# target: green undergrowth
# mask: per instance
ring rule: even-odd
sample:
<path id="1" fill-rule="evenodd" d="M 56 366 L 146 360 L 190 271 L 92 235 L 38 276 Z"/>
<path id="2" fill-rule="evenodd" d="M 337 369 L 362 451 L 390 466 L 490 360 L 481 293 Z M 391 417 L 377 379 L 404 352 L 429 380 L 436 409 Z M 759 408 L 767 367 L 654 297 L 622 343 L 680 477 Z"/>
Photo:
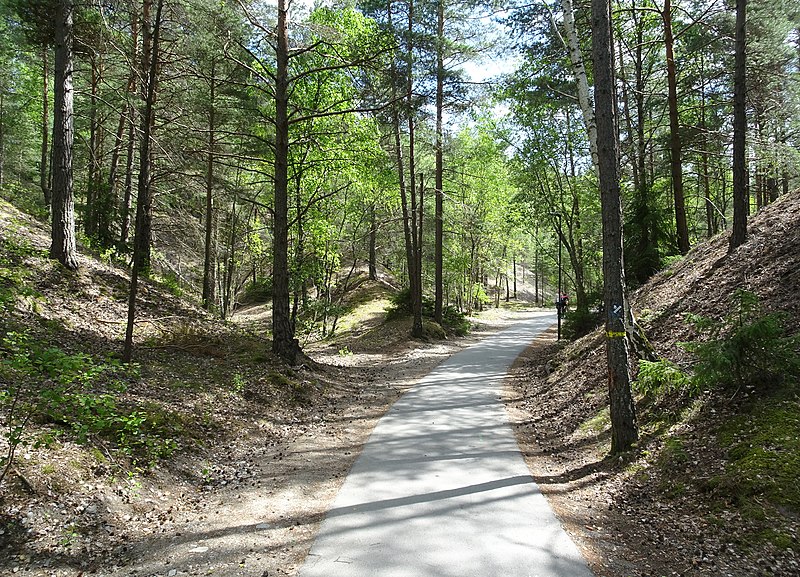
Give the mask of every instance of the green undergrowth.
<path id="1" fill-rule="evenodd" d="M 8 237 L 0 237 L 0 313 L 8 317 L 18 298 L 32 297 L 38 294 L 31 286 L 30 279 L 33 272 L 31 267 L 26 266 L 26 261 L 31 258 L 47 258 L 47 252 L 37 249 L 25 240 L 18 240 Z M 13 234 L 13 230 L 7 231 Z"/>
<path id="2" fill-rule="evenodd" d="M 102 358 L 79 352 L 69 352 L 56 345 L 65 326 L 54 319 L 41 319 L 34 325 L 17 314 L 20 301 L 39 302 L 46 298 L 33 287 L 37 272 L 36 259 L 47 262 L 47 251 L 36 248 L 9 228 L 10 234 L 0 238 L 0 380 L 4 385 L 0 392 L 0 420 L 6 448 L 0 456 L 0 475 L 7 473 L 18 448 L 30 445 L 36 447 L 49 445 L 61 438 L 71 439 L 83 444 L 100 444 L 113 447 L 136 463 L 145 464 L 171 454 L 177 446 L 172 415 L 162 415 L 152 407 L 123 401 L 128 385 L 137 379 L 137 367 L 123 365 L 112 357 Z M 35 314 L 36 306 L 28 308 Z"/>
<path id="3" fill-rule="evenodd" d="M 360 274 L 350 282 L 346 292 L 341 293 L 342 287 L 336 292 L 337 296 L 332 295 L 330 303 L 324 298 L 310 304 L 308 311 L 302 318 L 304 328 L 302 332 L 310 337 L 322 338 L 330 340 L 342 335 L 359 330 L 363 327 L 376 325 L 385 317 L 386 309 L 390 306 L 391 292 L 387 287 Z"/>
<path id="4" fill-rule="evenodd" d="M 640 482 L 648 485 L 654 483 L 659 493 L 668 500 L 702 499 L 710 511 L 706 519 L 712 526 L 734 513 L 742 519 L 739 545 L 745 548 L 763 544 L 800 551 L 800 547 L 788 527 L 796 525 L 800 513 L 800 391 L 795 384 L 732 403 L 718 394 L 671 404 L 651 403 L 639 408 L 640 452 L 628 470 Z M 714 425 L 706 424 L 707 415 L 716 413 L 726 415 Z M 597 415 L 583 424 L 587 429 L 596 427 L 601 420 Z"/>
<path id="5" fill-rule="evenodd" d="M 459 336 L 464 336 L 470 332 L 470 322 L 465 315 L 452 306 L 445 306 L 442 311 L 443 317 L 440 331 L 433 326 L 429 326 L 425 331 L 428 338 L 443 338 L 448 334 Z M 392 305 L 387 311 L 386 320 L 391 320 L 407 316 L 412 314 L 410 289 L 404 289 L 392 298 Z M 434 304 L 433 300 L 427 297 L 423 297 L 423 316 L 429 325 L 433 324 Z"/>
<path id="6" fill-rule="evenodd" d="M 655 457 L 644 455 L 656 468 L 660 492 L 670 498 L 681 498 L 692 489 L 700 493 L 713 511 L 709 520 L 713 524 L 721 512 L 737 513 L 744 520 L 742 545 L 768 543 L 775 547 L 799 550 L 797 539 L 784 529 L 800 517 L 800 362 L 800 339 L 789 331 L 787 315 L 762 311 L 757 296 L 745 291 L 736 291 L 731 300 L 731 312 L 719 321 L 692 315 L 687 320 L 701 338 L 681 345 L 694 356 L 691 366 L 681 366 L 664 359 L 654 362 L 641 361 L 633 388 L 639 394 L 641 440 L 659 448 Z M 703 421 L 710 415 L 718 415 L 711 426 Z M 706 469 L 711 460 L 717 461 L 713 468 Z"/>
<path id="7" fill-rule="evenodd" d="M 5 182 L 0 189 L 0 203 L 5 202 L 43 222 L 47 222 L 50 216 L 48 208 L 44 202 L 42 196 L 38 194 L 32 194 L 31 190 L 22 185 L 12 182 Z"/>
<path id="8" fill-rule="evenodd" d="M 632 385 L 636 392 L 657 397 L 673 394 L 683 394 L 693 398 L 707 390 L 728 390 L 736 394 L 749 391 L 766 392 L 800 381 L 800 335 L 790 333 L 788 316 L 780 312 L 763 312 L 758 296 L 748 291 L 736 290 L 731 298 L 731 311 L 720 320 L 693 314 L 687 315 L 686 320 L 696 333 L 695 339 L 677 344 L 693 356 L 691 366 L 685 367 L 663 358 L 656 361 L 640 360 L 638 374 Z"/>
<path id="9" fill-rule="evenodd" d="M 610 415 L 610 410 L 608 406 L 604 406 L 594 415 L 590 417 L 578 426 L 578 431 L 584 436 L 598 435 L 610 429 L 611 424 Z"/>
<path id="10" fill-rule="evenodd" d="M 109 445 L 138 465 L 149 465 L 161 458 L 169 456 L 177 448 L 180 431 L 176 417 L 155 403 L 135 403 L 125 399 L 125 391 L 139 377 L 137 365 L 124 365 L 114 358 L 97 359 L 82 353 L 68 353 L 57 347 L 42 345 L 24 331 L 7 331 L 0 341 L 0 379 L 9 384 L 0 393 L 0 408 L 5 426 L 4 435 L 10 451 L 0 457 L 0 468 L 5 469 L 17 447 L 31 445 L 35 447 L 46 446 L 58 438 L 67 437 L 81 444 Z"/>
<path id="11" fill-rule="evenodd" d="M 217 428 L 214 407 L 236 389 L 231 366 L 241 363 L 254 367 L 251 373 L 256 374 L 264 361 L 270 361 L 269 344 L 262 340 L 226 337 L 223 331 L 211 331 L 194 322 L 175 322 L 163 335 L 139 343 L 138 351 L 164 346 L 164 355 L 149 354 L 145 371 L 135 364 L 125 365 L 117 358 L 119 343 L 99 339 L 93 343 L 82 343 L 61 316 L 40 316 L 40 310 L 58 310 L 48 304 L 48 289 L 39 289 L 43 269 L 53 267 L 46 250 L 36 248 L 23 234 L 25 225 L 11 217 L 5 221 L 0 240 L 0 416 L 0 482 L 15 467 L 20 454 L 39 450 L 56 455 L 65 442 L 83 446 L 86 454 L 107 455 L 118 467 L 136 470 L 149 469 L 178 450 L 204 442 L 200 438 Z M 286 386 L 284 397 L 307 404 L 308 391 Z M 104 284 L 104 277 L 98 277 L 95 284 L 101 292 L 112 293 L 113 286 Z M 203 393 L 180 402 L 186 390 Z M 70 295 L 77 306 L 84 295 L 79 292 Z M 49 290 L 64 291 L 62 285 L 54 284 Z M 165 390 L 176 394 L 163 395 Z"/>

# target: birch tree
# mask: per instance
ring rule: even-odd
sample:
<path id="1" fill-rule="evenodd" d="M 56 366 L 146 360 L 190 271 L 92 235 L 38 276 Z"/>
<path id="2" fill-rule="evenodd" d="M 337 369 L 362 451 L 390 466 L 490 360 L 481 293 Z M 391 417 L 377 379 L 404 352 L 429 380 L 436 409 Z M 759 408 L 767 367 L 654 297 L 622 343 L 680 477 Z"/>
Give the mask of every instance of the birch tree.
<path id="1" fill-rule="evenodd" d="M 590 91 L 588 78 L 580 45 L 575 22 L 572 0 L 562 0 L 563 21 L 566 38 L 566 43 L 577 87 L 578 102 L 582 113 L 584 125 L 586 129 L 593 166 L 597 172 L 598 161 L 597 144 L 597 129 L 594 108 Z"/>

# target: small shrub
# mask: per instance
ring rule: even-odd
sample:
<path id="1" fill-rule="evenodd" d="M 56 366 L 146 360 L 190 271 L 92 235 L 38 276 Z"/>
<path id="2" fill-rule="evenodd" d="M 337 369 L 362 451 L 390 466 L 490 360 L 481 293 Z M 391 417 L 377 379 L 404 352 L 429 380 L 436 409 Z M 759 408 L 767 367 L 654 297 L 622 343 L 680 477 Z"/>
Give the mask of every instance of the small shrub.
<path id="1" fill-rule="evenodd" d="M 667 255 L 662 257 L 661 262 L 662 266 L 662 270 L 666 270 L 671 268 L 684 259 L 684 255 Z"/>
<path id="2" fill-rule="evenodd" d="M 437 323 L 431 320 L 427 319 L 423 321 L 423 333 L 424 337 L 429 339 L 436 340 L 443 340 L 447 338 L 446 333 L 443 327 Z"/>
<path id="3" fill-rule="evenodd" d="M 125 265 L 125 260 L 117 247 L 98 247 L 98 257 L 101 262 L 108 265 Z"/>
<path id="4" fill-rule="evenodd" d="M 458 336 L 464 336 L 470 331 L 470 323 L 466 316 L 455 307 L 451 305 L 442 307 L 442 321 L 441 326 L 445 331 Z M 386 320 L 392 320 L 404 317 L 412 314 L 411 299 L 411 295 L 410 290 L 406 288 L 399 292 L 391 298 L 391 306 L 387 309 Z M 434 300 L 423 296 L 422 308 L 423 318 L 432 319 L 434 315 Z"/>
<path id="5" fill-rule="evenodd" d="M 232 378 L 231 385 L 232 390 L 236 393 L 241 395 L 247 387 L 248 383 L 244 375 L 238 372 L 235 372 Z"/>
<path id="6" fill-rule="evenodd" d="M 405 288 L 390 298 L 391 306 L 387 309 L 386 316 L 386 320 L 394 320 L 412 314 L 411 297 L 410 289 Z"/>
<path id="7" fill-rule="evenodd" d="M 584 310 L 566 311 L 563 329 L 564 336 L 569 340 L 575 340 L 589 333 L 599 326 L 603 321 L 602 315 L 598 311 Z"/>
<path id="8" fill-rule="evenodd" d="M 469 321 L 465 314 L 459 311 L 456 307 L 451 305 L 443 307 L 443 311 L 442 326 L 449 332 L 457 336 L 464 336 L 469 333 L 471 326 Z"/>
<path id="9" fill-rule="evenodd" d="M 635 391 L 643 394 L 660 395 L 684 390 L 693 391 L 692 380 L 679 366 L 665 359 L 654 362 L 640 359 L 637 379 L 631 383 Z"/>
<path id="10" fill-rule="evenodd" d="M 168 292 L 177 297 L 181 297 L 184 293 L 184 291 L 181 285 L 178 276 L 171 272 L 168 272 L 167 274 L 159 279 L 160 283 L 166 288 Z"/>
<path id="11" fill-rule="evenodd" d="M 687 319 L 700 332 L 707 336 L 707 340 L 700 342 L 680 343 L 684 348 L 694 354 L 697 358 L 692 379 L 694 386 L 699 388 L 710 387 L 762 387 L 778 384 L 787 379 L 794 381 L 800 376 L 800 337 L 787 335 L 786 325 L 787 315 L 775 312 L 765 314 L 761 312 L 757 295 L 743 290 L 737 290 L 732 297 L 734 308 L 733 312 L 720 321 L 690 314 Z"/>
<path id="12" fill-rule="evenodd" d="M 272 277 L 263 277 L 255 281 L 250 281 L 245 287 L 243 293 L 238 300 L 242 303 L 261 303 L 271 301 L 273 294 Z"/>

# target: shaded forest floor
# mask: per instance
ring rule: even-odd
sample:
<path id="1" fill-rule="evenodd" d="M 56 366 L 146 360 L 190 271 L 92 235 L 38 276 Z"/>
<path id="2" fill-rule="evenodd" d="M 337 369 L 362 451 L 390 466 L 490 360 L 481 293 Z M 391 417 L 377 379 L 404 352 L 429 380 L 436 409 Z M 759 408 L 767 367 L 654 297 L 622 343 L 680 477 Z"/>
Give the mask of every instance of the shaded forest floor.
<path id="1" fill-rule="evenodd" d="M 16 354 L 8 334 L 21 334 L 37 345 L 40 355 L 67 365 L 85 353 L 93 360 L 77 370 L 83 376 L 98 367 L 104 376 L 87 385 L 93 395 L 113 394 L 112 415 L 92 430 L 78 432 L 70 415 L 50 412 L 31 421 L 0 495 L 0 575 L 232 575 L 255 576 L 296 575 L 325 511 L 375 423 L 395 399 L 445 357 L 514 320 L 513 310 L 490 311 L 475 321 L 470 337 L 425 343 L 407 340 L 408 321 L 382 322 L 392 283 L 359 283 L 340 337 L 308 346 L 309 362 L 289 369 L 269 354 L 269 344 L 257 330 L 266 313 L 262 307 L 243 310 L 238 324 L 217 322 L 166 285 L 150 281 L 143 291 L 136 333 L 138 370 L 124 373 L 116 364 L 125 313 L 127 280 L 119 268 L 83 256 L 79 273 L 66 273 L 46 258 L 47 228 L 2 202 L 0 216 L 0 296 L 14 293 L 13 302 L 4 301 L 2 354 L 7 361 Z M 798 575 L 798 528 L 797 475 L 799 428 L 796 390 L 707 391 L 692 399 L 681 393 L 638 397 L 642 441 L 637 450 L 619 459 L 610 459 L 602 339 L 597 332 L 567 347 L 555 342 L 554 334 L 543 335 L 517 362 L 508 383 L 508 406 L 532 473 L 600 577 L 696 575 Z M 752 222 L 750 243 L 729 257 L 723 236 L 701 246 L 634 297 L 635 309 L 659 354 L 685 365 L 688 354 L 676 344 L 694 336 L 682 317 L 687 310 L 719 318 L 729 310 L 728 295 L 739 286 L 761 295 L 767 307 L 788 312 L 795 327 L 799 323 L 800 200 L 795 194 L 767 210 Z M 85 399 L 73 388 L 63 396 L 79 411 Z M 54 389 L 60 372 L 37 382 Z M 5 387 L 23 373 L 1 373 Z M 139 436 L 132 441 L 119 436 L 132 429 Z M 137 414 L 146 421 L 134 428 Z"/>

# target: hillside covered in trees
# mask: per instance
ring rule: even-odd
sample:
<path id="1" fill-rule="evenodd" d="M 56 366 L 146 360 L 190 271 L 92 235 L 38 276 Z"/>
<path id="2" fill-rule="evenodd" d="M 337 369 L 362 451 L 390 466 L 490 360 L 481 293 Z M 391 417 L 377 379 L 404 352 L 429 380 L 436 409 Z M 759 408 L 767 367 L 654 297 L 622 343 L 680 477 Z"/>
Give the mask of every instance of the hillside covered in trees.
<path id="1" fill-rule="evenodd" d="M 360 260 L 389 269 L 409 287 L 415 334 L 420 334 L 423 299 L 430 297 L 438 324 L 447 306 L 467 313 L 513 290 L 514 275 L 531 274 L 539 285 L 557 280 L 557 246 L 563 248 L 564 283 L 582 315 L 602 299 L 601 230 L 590 5 L 568 2 L 498 5 L 476 2 L 323 2 L 313 7 L 299 2 L 116 1 L 2 0 L 0 179 L 4 195 L 55 221 L 53 256 L 74 267 L 74 236 L 120 262 L 133 261 L 136 274 L 155 275 L 202 299 L 203 307 L 225 319 L 249 292 L 273 297 L 273 349 L 289 361 L 299 352 L 295 339 L 327 327 L 338 306 L 330 291 L 338 270 Z M 798 13 L 792 3 L 751 1 L 747 6 L 745 125 L 747 156 L 733 163 L 735 10 L 720 2 L 614 3 L 613 36 L 616 118 L 628 285 L 637 286 L 699 241 L 732 225 L 735 188 L 744 183 L 732 168 L 747 168 L 751 212 L 795 187 L 798 176 Z"/>
<path id="2" fill-rule="evenodd" d="M 264 435 L 269 459 L 284 461 L 284 441 L 314 443 L 342 410 L 364 425 L 331 429 L 340 457 L 324 485 L 345 472 L 370 423 L 412 379 L 458 343 L 477 313 L 525 303 L 548 306 L 562 289 L 571 297 L 564 333 L 592 363 L 562 363 L 557 375 L 604 386 L 573 410 L 595 412 L 609 405 L 611 445 L 598 448 L 632 466 L 674 423 L 651 415 L 700 407 L 721 386 L 737 411 L 754 397 L 755 376 L 791 379 L 796 341 L 762 311 L 797 315 L 792 219 L 800 173 L 800 12 L 793 2 L 775 0 L 488 2 L 452 0 L 252 0 L 0 0 L 0 329 L 1 491 L 12 491 L 0 540 L 15 553 L 10 570 L 52 556 L 72 570 L 126 558 L 124 521 L 140 536 L 177 517 L 159 499 L 199 521 L 207 501 L 190 495 L 199 487 L 241 487 L 254 478 L 254 445 L 236 441 Z M 750 359 L 745 365 L 714 364 L 739 325 L 763 330 L 740 338 L 776 337 L 784 356 Z M 795 534 L 780 529 L 765 538 L 787 562 L 797 549 Z M 157 489 L 141 500 L 142 477 L 161 473 L 186 490 Z M 682 437 L 661 454 L 665 463 L 687 465 L 690 441 Z M 275 545 L 276 565 L 291 575 L 302 550 Z M 287 495 L 300 461 L 273 477 L 275 495 Z M 307 539 L 326 502 L 316 502 L 300 523 Z M 109 534 L 85 562 L 80 549 L 102 532 Z M 696 362 L 725 383 L 697 383 Z M 195 456 L 203 447 L 213 447 L 207 463 L 197 468 Z M 352 367 L 361 353 L 377 355 L 372 365 Z M 564 427 L 593 414 L 577 413 L 560 421 Z M 276 520 L 286 544 L 294 527 Z M 104 508 L 118 519 L 82 515 Z M 704 486 L 716 496 L 736 487 Z"/>

